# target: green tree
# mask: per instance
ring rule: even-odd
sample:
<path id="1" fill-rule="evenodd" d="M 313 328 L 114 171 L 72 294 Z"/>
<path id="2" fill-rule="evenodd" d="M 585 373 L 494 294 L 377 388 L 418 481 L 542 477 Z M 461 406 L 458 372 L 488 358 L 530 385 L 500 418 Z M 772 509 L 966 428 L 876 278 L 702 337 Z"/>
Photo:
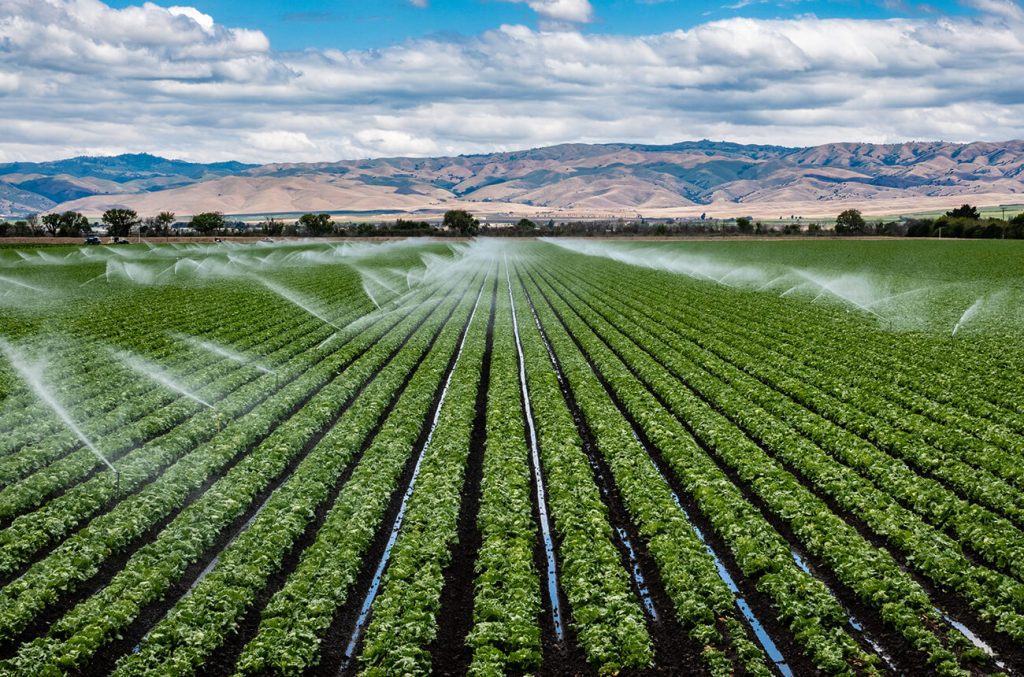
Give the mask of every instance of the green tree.
<path id="1" fill-rule="evenodd" d="M 90 232 L 90 227 L 88 219 L 80 213 L 72 211 L 68 211 L 63 213 L 55 213 L 47 214 L 42 217 L 41 222 L 43 229 L 51 235 L 63 237 L 77 237 L 81 236 L 83 232 Z"/>
<path id="2" fill-rule="evenodd" d="M 533 231 L 537 229 L 537 224 L 531 220 L 527 218 L 521 218 L 516 224 L 516 229 L 522 231 Z"/>
<path id="3" fill-rule="evenodd" d="M 141 234 L 147 234 L 152 236 L 169 235 L 171 226 L 175 220 L 175 213 L 164 211 L 155 216 L 144 219 L 143 224 L 140 228 Z"/>
<path id="4" fill-rule="evenodd" d="M 978 220 L 982 217 L 976 207 L 966 203 L 961 206 L 945 213 L 946 216 L 952 218 L 959 218 L 975 220 Z"/>
<path id="5" fill-rule="evenodd" d="M 261 224 L 261 228 L 268 236 L 278 236 L 282 234 L 285 226 L 284 222 L 281 221 L 272 217 L 267 217 Z"/>
<path id="6" fill-rule="evenodd" d="M 193 229 L 202 234 L 209 234 L 225 227 L 225 221 L 221 212 L 205 212 L 193 216 L 190 224 Z"/>
<path id="7" fill-rule="evenodd" d="M 134 210 L 121 208 L 113 208 L 104 212 L 101 220 L 107 227 L 108 233 L 112 236 L 124 237 L 129 235 L 132 228 L 140 224 L 139 216 Z"/>
<path id="8" fill-rule="evenodd" d="M 748 234 L 753 232 L 754 230 L 752 218 L 748 217 L 740 217 L 736 219 L 736 224 L 737 228 L 740 233 Z"/>
<path id="9" fill-rule="evenodd" d="M 175 221 L 176 216 L 173 212 L 163 211 L 158 214 L 154 219 L 153 230 L 155 230 L 155 234 L 165 235 L 169 234 L 171 227 Z"/>
<path id="10" fill-rule="evenodd" d="M 331 216 L 325 213 L 315 214 L 309 213 L 301 216 L 298 221 L 299 225 L 309 234 L 313 236 L 320 236 L 327 235 L 333 232 L 334 226 Z"/>
<path id="11" fill-rule="evenodd" d="M 838 234 L 861 234 L 865 232 L 866 227 L 866 223 L 860 211 L 855 209 L 848 209 L 839 214 L 836 219 L 835 232 Z"/>
<path id="12" fill-rule="evenodd" d="M 444 227 L 457 232 L 461 235 L 466 236 L 476 236 L 479 232 L 479 221 L 475 218 L 467 210 L 450 210 L 445 213 L 443 220 Z"/>

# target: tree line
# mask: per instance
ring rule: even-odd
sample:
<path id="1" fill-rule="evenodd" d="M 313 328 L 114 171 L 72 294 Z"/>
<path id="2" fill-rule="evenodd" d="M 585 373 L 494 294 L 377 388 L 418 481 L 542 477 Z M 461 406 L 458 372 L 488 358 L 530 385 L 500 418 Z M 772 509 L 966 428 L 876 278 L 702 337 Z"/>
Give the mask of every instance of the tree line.
<path id="1" fill-rule="evenodd" d="M 845 210 L 836 217 L 834 224 L 804 223 L 796 216 L 789 223 L 768 225 L 749 217 L 721 220 L 708 218 L 677 220 L 620 219 L 537 223 L 525 217 L 514 223 L 484 224 L 470 212 L 460 209 L 446 211 L 439 225 L 427 221 L 399 219 L 391 222 L 336 222 L 329 213 L 306 213 L 291 221 L 268 217 L 257 223 L 230 220 L 218 211 L 195 214 L 187 221 L 178 221 L 174 212 L 164 211 L 154 216 L 142 218 L 133 209 L 117 208 L 106 210 L 99 221 L 111 237 L 127 237 L 135 233 L 147 237 L 161 237 L 173 234 L 294 236 L 318 237 L 329 236 L 456 236 L 469 237 L 477 235 L 504 236 L 560 235 L 565 236 L 632 235 L 676 236 L 699 235 L 815 235 L 1024 239 L 1024 212 L 1007 219 L 984 218 L 976 207 L 965 204 L 937 218 L 921 218 L 870 222 L 856 209 Z M 40 236 L 79 237 L 95 231 L 89 219 L 77 211 L 31 216 L 13 223 L 0 221 L 0 236 Z"/>
<path id="2" fill-rule="evenodd" d="M 204 235 L 261 234 L 271 236 L 288 235 L 317 237 L 334 235 L 341 236 L 401 235 L 406 236 L 446 234 L 473 236 L 480 233 L 480 221 L 466 210 L 448 210 L 439 226 L 423 221 L 398 219 L 394 222 L 381 224 L 359 223 L 337 223 L 329 213 L 307 213 L 290 222 L 271 216 L 256 224 L 249 222 L 228 220 L 221 212 L 208 212 L 196 214 L 187 221 L 178 221 L 174 212 L 165 211 L 151 217 L 142 218 L 136 211 L 124 208 L 113 208 L 104 212 L 99 221 L 108 235 L 114 237 L 126 237 L 133 234 L 152 237 L 168 236 L 173 233 L 192 232 Z M 92 234 L 95 230 L 91 221 L 79 212 L 67 211 L 39 216 L 34 214 L 13 222 L 0 221 L 0 236 L 34 236 L 79 237 Z"/>

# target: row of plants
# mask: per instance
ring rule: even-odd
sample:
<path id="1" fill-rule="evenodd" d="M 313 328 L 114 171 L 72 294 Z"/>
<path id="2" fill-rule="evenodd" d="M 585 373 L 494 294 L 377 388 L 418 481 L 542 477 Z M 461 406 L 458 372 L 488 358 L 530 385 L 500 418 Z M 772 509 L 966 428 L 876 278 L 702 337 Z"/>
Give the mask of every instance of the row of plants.
<path id="1" fill-rule="evenodd" d="M 844 366 L 854 377 L 851 384 L 864 379 L 898 393 L 892 401 L 906 401 L 912 409 L 925 399 L 932 404 L 919 412 L 936 416 L 935 405 L 943 406 L 940 422 L 949 421 L 960 427 L 968 421 L 970 431 L 1009 451 L 1022 449 L 1019 436 L 1024 433 L 1024 408 L 1020 404 L 1024 391 L 1014 379 L 1005 377 L 1013 373 L 1012 369 L 993 370 L 985 367 L 992 362 L 979 352 L 985 344 L 980 341 L 946 341 L 922 334 L 913 334 L 908 341 L 875 327 L 878 322 L 840 314 L 825 317 L 819 308 L 791 300 L 782 308 L 766 312 L 766 304 L 780 303 L 761 294 L 734 294 L 722 308 L 723 315 L 729 315 L 741 326 L 756 318 L 763 338 L 776 338 L 781 349 L 789 340 L 801 344 L 794 352 L 802 359 L 812 358 L 827 368 L 832 364 Z M 1005 353 L 992 356 L 1004 363 L 1009 356 Z"/>
<path id="2" fill-rule="evenodd" d="M 542 661 L 540 617 L 542 612 L 540 574 L 534 562 L 534 553 L 538 543 L 538 529 L 533 515 L 529 453 L 526 442 L 516 351 L 513 333 L 510 300 L 506 293 L 498 293 L 496 300 L 490 380 L 487 396 L 486 439 L 477 525 L 481 533 L 481 542 L 474 566 L 475 584 L 472 627 L 466 642 L 472 650 L 471 675 L 523 674 L 537 671 Z"/>
<path id="3" fill-rule="evenodd" d="M 846 483 L 836 499 L 900 551 L 931 581 L 965 596 L 966 601 L 1000 629 L 1017 637 L 1021 627 L 1020 603 L 1024 590 L 1017 581 L 970 561 L 941 530 L 948 530 L 958 541 L 994 565 L 1020 575 L 1017 569 L 1022 552 L 1022 536 L 1014 526 L 983 508 L 958 498 L 935 481 L 925 480 L 886 454 L 826 421 L 816 420 L 813 414 L 733 367 L 733 371 L 712 352 L 715 333 L 706 331 L 691 338 L 705 345 L 705 351 L 678 340 L 668 343 L 641 329 L 635 335 L 637 341 L 666 364 L 679 360 L 683 366 L 672 371 L 713 400 L 740 427 L 781 458 L 799 453 L 805 459 L 816 458 Z M 618 304 L 614 310 L 617 326 L 625 331 L 622 314 L 630 315 L 636 323 L 644 320 L 639 310 L 627 310 Z M 719 382 L 725 386 L 717 391 L 728 397 L 730 392 L 741 393 L 729 406 L 713 392 Z M 644 323 L 653 333 L 665 318 Z M 701 379 L 701 369 L 719 381 Z M 871 484 L 846 466 L 850 466 L 875 483 Z M 872 511 L 866 514 L 860 504 L 872 506 Z M 970 474 L 971 470 L 961 467 L 960 472 Z M 854 502 L 853 493 L 864 497 Z M 823 450 L 839 461 L 826 457 Z M 897 501 L 909 508 L 902 510 Z M 786 379 L 781 373 L 774 378 Z"/>
<path id="4" fill-rule="evenodd" d="M 1019 489 L 1024 479 L 1013 444 L 1020 445 L 1019 439 L 1009 446 L 1011 451 L 993 446 L 957 428 L 917 414 L 898 403 L 900 397 L 883 380 L 873 381 L 864 387 L 852 384 L 859 377 L 857 372 L 831 361 L 816 368 L 806 366 L 804 362 L 814 361 L 815 350 L 782 344 L 771 335 L 751 331 L 742 323 L 723 323 L 708 317 L 681 317 L 688 325 L 684 337 L 712 351 L 708 342 L 722 336 L 738 359 L 728 358 L 730 362 L 814 412 L 955 488 L 962 494 L 1018 521 L 1024 521 L 1024 498 Z M 920 409 L 936 409 L 932 401 L 918 397 L 916 407 Z M 966 415 L 958 414 L 956 425 L 968 423 Z M 916 377 L 926 382 L 929 377 L 921 372 Z M 1007 486 L 1006 481 L 1014 483 L 1017 487 Z"/>
<path id="5" fill-rule="evenodd" d="M 200 670 L 209 657 L 233 632 L 273 573 L 280 569 L 284 560 L 352 461 L 358 459 L 355 471 L 342 488 L 340 496 L 358 495 L 364 508 L 377 506 L 382 512 L 409 455 L 462 332 L 466 316 L 472 312 L 474 294 L 463 294 L 458 305 L 451 304 L 454 315 L 443 312 L 412 336 L 395 358 L 363 390 L 349 389 L 323 403 L 322 414 L 312 412 L 319 407 L 307 405 L 299 415 L 321 418 L 311 432 L 334 418 L 338 419 L 273 494 L 251 523 L 219 554 L 216 566 L 152 628 L 133 653 L 119 659 L 114 674 L 192 674 Z M 238 513 L 219 518 L 236 503 L 249 504 L 268 482 L 288 467 L 281 462 L 270 465 L 267 472 L 238 474 L 236 482 L 212 487 L 200 502 L 216 514 L 191 524 L 191 530 L 226 526 Z M 154 550 L 187 551 L 184 535 L 168 528 L 154 544 Z M 373 500 L 359 481 L 371 473 L 373 482 L 391 488 Z M 375 533 L 374 522 L 361 520 L 349 523 L 361 525 Z M 180 570 L 189 557 L 171 556 Z M 389 468 L 381 448 L 395 456 Z M 359 406 L 351 406 L 337 417 L 345 403 L 357 401 Z M 191 515 L 183 514 L 181 519 L 191 521 Z M 280 443 L 272 452 L 281 453 Z"/>
<path id="6" fill-rule="evenodd" d="M 221 435 L 225 425 L 230 428 L 240 419 L 252 415 L 254 408 L 267 401 L 277 401 L 275 390 L 279 385 L 287 386 L 303 375 L 311 365 L 316 364 L 318 356 L 307 352 L 300 354 L 290 363 L 280 366 L 276 375 L 263 375 L 219 402 L 216 409 L 205 409 L 170 433 L 151 441 L 112 462 L 121 475 L 118 481 L 105 471 L 91 476 L 35 510 L 16 518 L 0 535 L 0 574 L 9 575 L 17 571 L 45 548 L 59 542 L 95 516 L 158 477 L 165 469 L 196 449 Z M 348 346 L 356 349 L 355 354 L 372 343 L 365 341 Z M 352 356 L 353 352 L 343 351 L 335 356 Z"/>
<path id="7" fill-rule="evenodd" d="M 595 439 L 597 448 L 610 469 L 626 508 L 642 540 L 658 568 L 658 573 L 673 604 L 676 618 L 690 637 L 703 648 L 701 656 L 711 674 L 730 675 L 737 671 L 757 675 L 771 674 L 761 650 L 742 633 L 734 633 L 726 620 L 739 617 L 734 597 L 717 570 L 716 563 L 673 498 L 671 489 L 628 423 L 603 388 L 591 368 L 546 304 L 540 303 L 534 286 L 529 293 L 531 305 L 537 312 L 543 326 L 543 339 L 551 346 L 562 373 Z"/>
<path id="8" fill-rule="evenodd" d="M 261 612 L 261 621 L 256 634 L 243 649 L 235 669 L 242 674 L 301 674 L 319 663 L 321 643 L 338 618 L 339 608 L 354 601 L 355 584 L 362 569 L 377 562 L 366 560 L 369 548 L 381 529 L 389 504 L 400 487 L 400 480 L 413 455 L 425 453 L 422 447 L 414 448 L 429 422 L 432 407 L 441 394 L 451 369 L 458 368 L 466 333 L 474 331 L 472 319 L 481 317 L 477 313 L 486 281 L 476 281 L 473 286 L 475 293 L 466 295 L 458 312 L 443 328 L 435 346 L 412 377 L 391 414 L 383 423 L 326 515 L 313 543 L 303 551 L 297 565 Z"/>
<path id="9" fill-rule="evenodd" d="M 895 359 L 888 353 L 891 342 L 886 334 L 878 332 L 851 345 L 850 338 L 829 325 L 818 329 L 809 318 L 798 318 L 792 327 L 775 326 L 775 322 L 769 322 L 757 332 L 745 331 L 745 335 L 798 361 L 808 368 L 839 379 L 852 390 L 846 398 L 846 388 L 838 396 L 851 400 L 858 390 L 880 396 L 888 406 L 875 408 L 875 412 L 899 427 L 905 420 L 923 423 L 928 441 L 947 451 L 954 451 L 959 444 L 977 445 L 979 440 L 1006 452 L 1017 453 L 1024 449 L 1020 436 L 1024 433 L 1024 417 L 993 404 L 978 394 L 985 390 L 998 390 L 990 383 L 981 388 L 937 371 L 933 365 L 922 363 L 920 359 Z M 742 318 L 750 316 L 755 304 L 737 298 L 736 311 L 727 319 L 731 325 L 748 330 Z M 939 425 L 929 427 L 919 416 Z M 804 336 L 793 330 L 805 327 Z M 1012 477 L 1016 481 L 1022 477 L 1019 473 Z"/>
<path id="10" fill-rule="evenodd" d="M 144 392 L 138 393 L 111 384 L 110 390 L 89 401 L 87 418 L 78 419 L 81 430 L 102 449 L 110 450 L 109 455 L 114 457 L 117 451 L 104 436 L 117 434 L 123 426 L 137 424 L 144 419 L 180 404 L 183 397 L 178 393 L 164 386 L 153 387 L 157 382 L 130 370 L 123 370 L 135 375 L 133 385 L 144 386 Z M 82 448 L 82 440 L 63 424 L 60 429 L 25 440 L 0 459 L 0 488 L 4 489 L 35 471 Z M 203 362 L 185 363 L 189 376 L 181 381 L 192 391 L 208 390 L 206 398 L 215 397 L 222 391 L 214 386 L 224 374 L 224 358 L 216 356 L 208 365 Z M 280 349 L 286 341 L 275 341 L 279 331 L 272 327 L 259 337 L 274 342 L 271 351 Z M 116 403 L 107 413 L 92 408 L 92 403 L 97 400 Z M 177 373 L 147 357 L 147 361 L 158 366 L 168 374 Z M 103 347 L 93 346 L 95 352 L 102 353 Z M 302 333 L 296 332 L 290 338 L 302 337 Z M 237 370 L 241 367 L 236 363 L 233 367 Z"/>
<path id="11" fill-rule="evenodd" d="M 76 484 L 104 465 L 90 449 L 82 448 L 75 438 L 51 438 L 50 443 L 32 447 L 19 454 L 19 471 L 32 467 L 45 467 L 0 491 L 0 520 L 10 519 L 38 506 L 57 491 Z M 159 408 L 156 403 L 165 398 L 164 393 L 154 393 L 152 401 L 142 400 L 154 405 L 150 414 L 132 422 L 127 421 L 108 435 L 93 440 L 107 459 L 113 461 L 171 432 L 205 410 L 206 406 L 190 398 L 176 395 L 170 406 Z M 194 392 L 196 396 L 218 407 L 221 401 L 241 387 L 258 378 L 264 371 L 221 358 L 220 363 L 206 370 L 202 377 L 209 380 L 204 387 Z M 316 346 L 325 336 L 320 332 L 312 332 L 301 326 L 293 333 L 284 334 L 279 342 L 275 341 L 276 350 L 267 356 L 275 364 L 288 362 L 292 357 Z M 3 460 L 14 460 L 13 456 Z"/>
<path id="12" fill-rule="evenodd" d="M 398 321 L 381 313 L 367 325 L 339 332 L 339 339 L 326 346 L 336 352 L 323 354 L 318 351 L 298 355 L 292 363 L 277 366 L 275 375 L 264 375 L 217 404 L 217 409 L 204 411 L 173 432 L 138 449 L 114 462 L 121 474 L 120 483 L 114 483 L 104 472 L 76 485 L 34 512 L 21 516 L 0 534 L 0 575 L 9 574 L 25 563 L 39 550 L 60 539 L 99 511 L 143 485 L 185 454 L 219 434 L 224 425 L 243 415 L 272 395 L 280 384 L 288 384 L 322 359 L 337 360 L 336 365 L 355 358 L 371 346 L 374 341 Z"/>
<path id="13" fill-rule="evenodd" d="M 644 323 L 645 330 L 654 334 L 662 347 L 669 346 L 754 401 L 790 428 L 874 482 L 878 488 L 937 528 L 951 533 L 959 543 L 977 553 L 994 566 L 1010 570 L 1018 579 L 1024 574 L 1020 562 L 1024 553 L 1024 537 L 1014 525 L 980 506 L 960 498 L 936 481 L 922 477 L 902 463 L 837 424 L 863 418 L 853 407 L 822 393 L 810 385 L 788 376 L 788 366 L 770 353 L 758 349 L 753 343 L 726 339 L 729 334 L 705 325 L 690 329 L 666 316 Z M 997 506 L 1003 500 L 1000 512 L 1015 514 L 1013 506 L 1014 491 L 983 473 L 947 458 L 942 466 L 935 460 L 933 475 L 946 479 L 951 485 L 961 487 L 968 498 L 985 503 L 984 497 Z M 621 299 L 615 307 L 603 313 L 606 319 L 629 308 L 628 314 L 636 323 L 643 320 L 642 306 L 633 299 Z M 817 416 L 816 412 L 828 404 L 838 409 L 837 422 Z M 588 302 L 595 303 L 597 296 L 589 295 Z M 649 347 L 648 339 L 644 337 L 639 341 Z"/>
<path id="14" fill-rule="evenodd" d="M 89 334 L 79 334 L 73 339 L 83 343 L 71 357 L 63 355 L 63 347 L 55 340 L 45 341 L 35 347 L 42 349 L 44 354 L 55 359 L 50 369 L 60 374 L 60 379 L 50 384 L 54 394 L 72 415 L 83 420 L 88 416 L 97 413 L 105 413 L 121 405 L 122 401 L 117 395 L 123 393 L 130 398 L 143 396 L 157 387 L 155 383 L 135 378 L 131 372 L 115 361 L 107 359 L 81 359 L 82 352 L 98 356 L 98 342 Z M 61 421 L 35 395 L 24 383 L 18 389 L 8 394 L 0 418 L 0 457 L 15 452 L 23 446 L 52 434 L 67 432 Z M 162 322 L 172 323 L 172 305 L 163 303 L 154 308 L 152 314 L 136 319 L 135 331 L 141 334 L 148 348 L 147 353 L 155 359 L 180 364 L 174 355 L 181 352 L 172 350 L 165 338 L 156 328 Z M 201 310 L 197 308 L 187 311 L 186 323 Z M 151 345 L 155 341 L 165 344 L 157 346 Z"/>
<path id="15" fill-rule="evenodd" d="M 582 323 L 570 321 L 572 314 L 562 305 L 566 327 L 582 347 L 582 354 L 602 377 L 625 410 L 648 438 L 716 534 L 725 544 L 743 576 L 749 578 L 756 589 L 770 600 L 780 621 L 790 628 L 796 640 L 819 669 L 832 672 L 873 667 L 877 660 L 864 652 L 844 627 L 847 617 L 843 608 L 822 583 L 798 566 L 787 543 L 692 437 L 689 430 L 675 418 L 613 352 L 591 332 L 581 330 Z"/>
<path id="16" fill-rule="evenodd" d="M 840 460 L 870 479 L 883 491 L 939 529 L 948 531 L 965 547 L 972 549 L 993 565 L 1011 570 L 1020 580 L 1023 575 L 1024 536 L 1014 524 L 993 512 L 1002 513 L 1020 524 L 1022 500 L 1019 492 L 985 471 L 967 465 L 951 455 L 936 451 L 907 435 L 878 426 L 853 407 L 821 391 L 808 383 L 785 375 L 789 365 L 753 348 L 743 350 L 719 344 L 705 333 L 700 338 L 701 346 L 728 362 L 704 361 L 704 365 L 717 365 L 716 375 L 740 388 L 766 409 Z"/>
<path id="17" fill-rule="evenodd" d="M 623 669 L 648 667 L 654 659 L 652 640 L 647 630 L 644 612 L 632 588 L 629 575 L 622 565 L 609 522 L 607 506 L 603 502 L 572 416 L 563 399 L 558 375 L 551 362 L 535 319 L 521 287 L 508 279 L 508 290 L 512 303 L 513 332 L 522 364 L 525 368 L 529 403 L 535 423 L 543 476 L 558 555 L 558 581 L 568 602 L 568 614 L 577 639 L 589 663 L 602 673 L 613 673 Z"/>
<path id="18" fill-rule="evenodd" d="M 217 340 L 235 341 L 240 349 L 258 348 L 261 331 L 280 329 L 280 319 L 271 314 L 260 313 L 256 299 L 243 300 L 245 313 L 238 313 L 237 298 L 179 307 L 180 298 L 166 297 L 147 304 L 146 312 L 137 314 L 103 313 L 83 327 L 76 327 L 74 338 L 68 337 L 61 343 L 52 340 L 49 351 L 59 356 L 70 340 L 77 343 L 74 359 L 59 359 L 50 369 L 61 377 L 50 384 L 57 398 L 90 436 L 98 436 L 110 428 L 101 424 L 105 414 L 115 422 L 134 419 L 152 410 L 154 404 L 138 402 L 159 392 L 164 396 L 163 405 L 174 397 L 153 380 L 143 378 L 117 361 L 106 356 L 104 346 L 114 344 L 143 354 L 150 361 L 160 364 L 170 372 L 188 368 L 192 373 L 221 361 L 215 354 L 188 350 L 178 341 L 167 335 L 166 327 L 199 327 L 207 323 L 202 320 L 211 315 L 221 318 L 216 334 Z M 7 402 L 0 424 L 0 454 L 6 455 L 53 435 L 72 439 L 64 425 L 27 389 Z M 293 313 L 286 316 L 286 324 L 292 324 L 303 318 Z M 91 355 L 93 359 L 81 359 L 82 353 Z M 248 331 L 240 331 L 238 327 L 248 327 Z"/>
<path id="19" fill-rule="evenodd" d="M 341 388 L 348 392 L 360 386 L 348 376 L 349 372 L 367 374 L 386 361 L 435 309 L 437 304 L 426 304 L 390 328 L 368 331 L 352 344 L 342 344 L 337 352 L 326 356 L 312 355 L 295 368 L 296 379 L 249 411 L 245 417 L 230 424 L 208 442 L 194 448 L 186 445 L 184 456 L 136 494 L 126 493 L 127 498 L 59 546 L 51 555 L 35 564 L 23 575 L 0 590 L 0 638 L 13 639 L 42 610 L 59 602 L 62 596 L 93 576 L 105 560 L 126 548 L 158 522 L 172 515 L 186 505 L 192 493 L 226 470 L 233 470 L 253 454 L 245 452 L 258 446 L 273 448 L 279 439 L 287 443 L 286 448 L 293 449 L 302 424 L 309 425 L 308 414 L 299 419 L 300 408 L 314 404 L 318 395 L 325 397 Z M 143 468 L 135 483 L 126 472 L 122 478 L 122 488 L 129 483 L 140 485 L 149 476 L 149 469 Z M 109 477 L 104 485 L 110 494 L 112 489 Z M 333 391 L 323 392 L 332 383 Z"/>
<path id="20" fill-rule="evenodd" d="M 107 354 L 108 344 L 96 340 L 81 338 L 78 349 L 100 358 L 87 360 L 77 359 L 75 365 L 53 364 L 50 370 L 60 374 L 59 383 L 68 394 L 55 392 L 57 398 L 91 439 L 96 439 L 180 399 L 180 395 L 141 375 Z M 322 322 L 299 313 L 289 313 L 283 317 L 253 311 L 256 316 L 236 316 L 232 325 L 226 321 L 214 341 L 230 346 L 239 354 L 251 354 L 254 360 L 266 359 L 289 340 L 306 332 L 323 332 L 327 328 Z M 81 446 L 80 440 L 58 421 L 51 430 L 52 412 L 39 412 L 37 407 L 30 407 L 27 422 L 0 424 L 20 438 L 9 447 L 0 460 L 0 486 L 10 483 L 41 466 L 38 462 L 20 460 L 21 455 L 33 460 L 38 446 L 50 449 L 50 454 L 41 458 L 44 463 L 62 453 Z M 189 327 L 194 326 L 185 321 L 163 325 L 155 336 L 146 336 L 138 343 L 140 355 L 169 374 L 189 373 L 182 383 L 194 391 L 206 386 L 213 378 L 206 372 L 215 372 L 223 364 L 224 358 L 212 352 L 195 348 L 166 333 L 166 326 Z M 94 369 L 81 387 L 67 385 L 68 374 L 76 371 L 79 365 L 99 362 L 106 367 L 98 373 Z M 154 321 L 151 316 L 139 321 L 140 333 Z"/>
<path id="21" fill-rule="evenodd" d="M 471 450 L 477 396 L 481 380 L 497 280 L 493 272 L 486 285 L 487 293 L 459 351 L 458 361 L 445 387 L 445 395 L 424 447 L 417 475 L 408 490 L 404 516 L 384 573 L 379 593 L 372 605 L 369 624 L 366 628 L 359 660 L 362 674 L 389 675 L 409 672 L 429 673 L 431 665 L 430 645 L 437 639 L 442 590 L 456 540 L 468 459 Z"/>
<path id="22" fill-rule="evenodd" d="M 694 364 L 681 377 L 673 373 L 646 351 L 652 344 L 635 343 L 622 335 L 617 326 L 635 328 L 631 322 L 619 320 L 615 328 L 577 305 L 581 311 L 645 386 L 658 396 L 681 421 L 685 421 L 699 439 L 757 495 L 775 515 L 787 524 L 809 553 L 823 561 L 839 580 L 906 638 L 909 644 L 928 657 L 929 662 L 935 670 L 956 672 L 958 659 L 953 650 L 967 647 L 966 640 L 945 626 L 926 593 L 884 550 L 876 549 L 823 503 L 818 497 L 741 431 L 740 427 L 772 426 L 772 417 L 742 397 L 708 381 Z M 811 485 L 835 499 L 846 509 L 855 508 L 891 519 L 892 514 L 861 499 L 855 478 L 844 472 L 828 456 L 801 445 L 789 446 L 797 440 L 792 436 L 779 436 L 777 432 L 754 438 L 771 448 L 802 474 L 817 473 Z M 674 351 L 659 346 L 658 357 L 668 363 L 678 361 Z M 727 418 L 713 403 L 736 415 L 735 421 Z M 977 658 L 972 652 L 963 653 L 967 661 Z M 890 529 L 902 528 L 902 522 L 891 522 Z"/>

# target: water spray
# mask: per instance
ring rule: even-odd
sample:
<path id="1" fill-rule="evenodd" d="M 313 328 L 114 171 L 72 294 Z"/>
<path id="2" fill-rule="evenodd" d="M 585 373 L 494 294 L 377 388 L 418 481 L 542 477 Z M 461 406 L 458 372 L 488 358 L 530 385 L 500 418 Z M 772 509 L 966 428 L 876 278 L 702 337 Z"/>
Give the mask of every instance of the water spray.
<path id="1" fill-rule="evenodd" d="M 43 403 L 47 405 L 62 421 L 81 442 L 88 449 L 114 474 L 115 482 L 115 490 L 119 493 L 120 485 L 120 471 L 115 468 L 110 461 L 84 433 L 46 385 L 44 380 L 45 364 L 42 360 L 28 360 L 13 346 L 5 340 L 0 337 L 0 349 L 5 355 L 9 362 L 22 379 Z"/>
<path id="2" fill-rule="evenodd" d="M 985 297 L 980 297 L 969 307 L 963 313 L 955 325 L 950 336 L 955 336 L 960 328 L 978 314 L 984 305 Z"/>
<path id="3" fill-rule="evenodd" d="M 209 408 L 214 409 L 213 405 L 190 391 L 178 383 L 169 375 L 159 367 L 139 357 L 126 352 L 118 352 L 111 349 L 109 351 L 112 357 L 121 361 L 133 370 L 162 385 L 192 400 Z"/>
<path id="4" fill-rule="evenodd" d="M 267 367 L 247 356 L 222 345 L 196 337 L 176 333 L 171 335 L 177 339 L 188 343 L 198 348 L 215 354 L 225 358 L 254 368 L 266 374 L 277 374 L 274 370 Z"/>
<path id="5" fill-rule="evenodd" d="M 287 301 L 300 308 L 338 331 L 342 329 L 314 309 L 306 302 L 294 292 L 268 280 L 260 278 L 256 278 L 270 290 Z"/>

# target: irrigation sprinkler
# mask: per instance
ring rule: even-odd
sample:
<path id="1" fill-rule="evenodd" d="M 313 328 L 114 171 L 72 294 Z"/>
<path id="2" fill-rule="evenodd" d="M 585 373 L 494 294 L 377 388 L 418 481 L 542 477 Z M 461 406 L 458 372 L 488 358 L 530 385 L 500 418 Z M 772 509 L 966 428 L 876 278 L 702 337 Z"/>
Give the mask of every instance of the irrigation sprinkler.
<path id="1" fill-rule="evenodd" d="M 22 379 L 40 400 L 52 410 L 65 425 L 98 460 L 115 474 L 115 482 L 119 489 L 119 472 L 110 461 L 84 433 L 64 407 L 46 385 L 43 378 L 44 366 L 41 361 L 29 361 L 22 356 L 16 348 L 0 337 L 0 351 L 5 354 L 9 362 Z"/>

